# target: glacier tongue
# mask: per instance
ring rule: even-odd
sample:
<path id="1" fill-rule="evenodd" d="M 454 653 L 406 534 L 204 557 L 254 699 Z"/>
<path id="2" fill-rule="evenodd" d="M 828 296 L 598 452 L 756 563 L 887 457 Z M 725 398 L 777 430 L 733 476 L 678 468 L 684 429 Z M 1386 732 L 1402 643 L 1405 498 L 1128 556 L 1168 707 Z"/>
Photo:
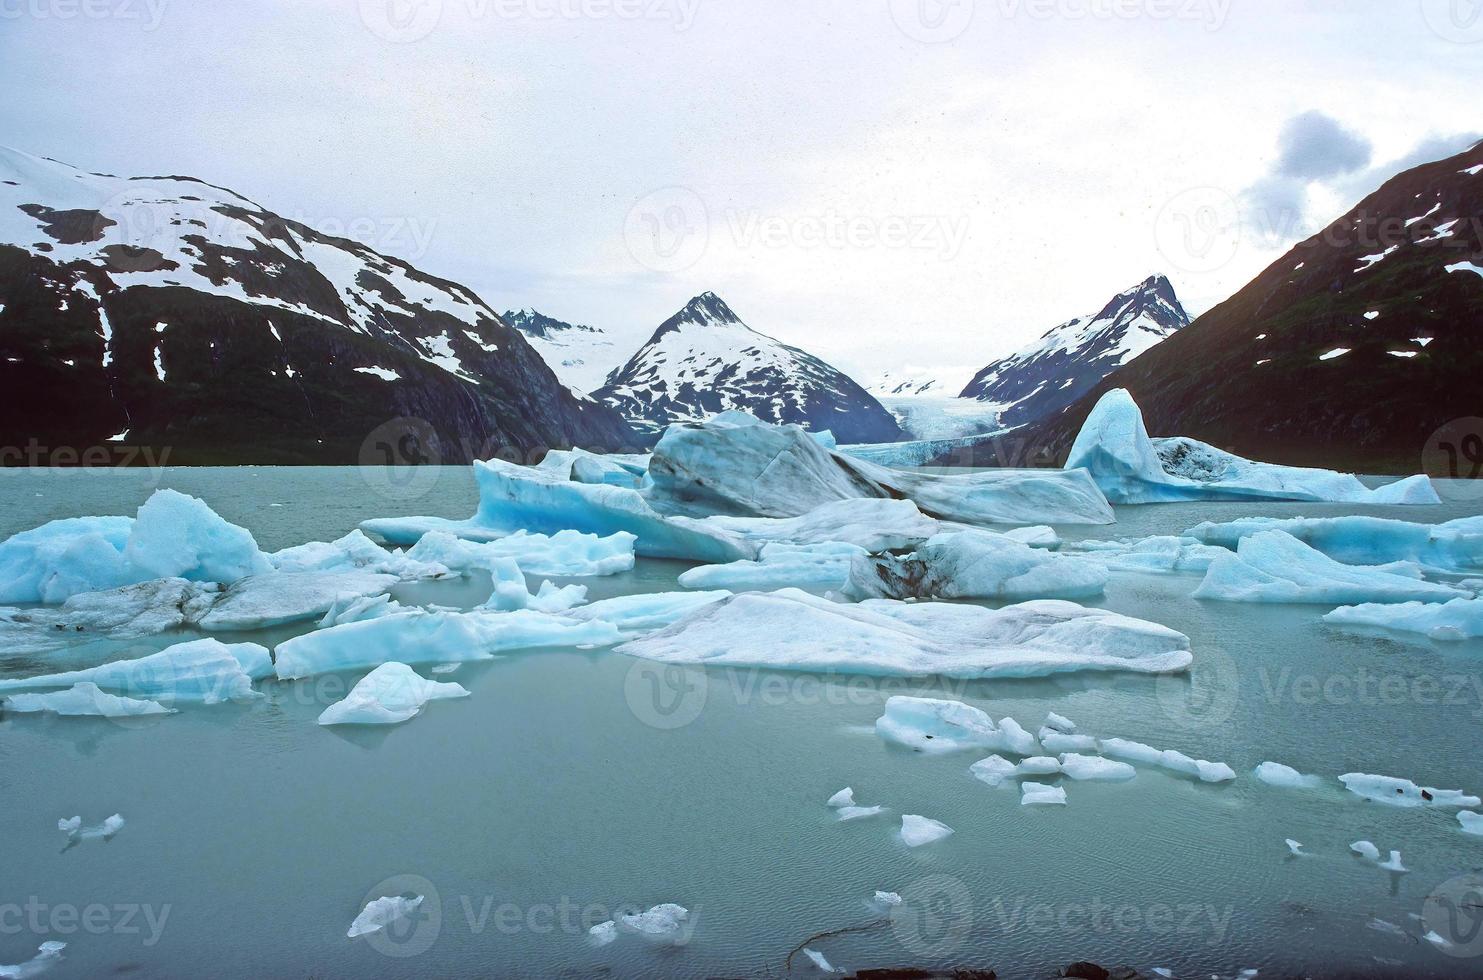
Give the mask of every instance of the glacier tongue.
<path id="1" fill-rule="evenodd" d="M 1421 474 L 1372 491 L 1354 476 L 1326 470 L 1292 467 L 1250 461 L 1189 438 L 1150 440 L 1140 410 L 1127 390 L 1115 389 L 1106 393 L 1097 403 L 1074 442 L 1065 465 L 1066 470 L 1085 469 L 1113 503 L 1139 504 L 1197 500 L 1282 500 L 1393 504 L 1436 504 L 1441 502 L 1429 480 Z"/>

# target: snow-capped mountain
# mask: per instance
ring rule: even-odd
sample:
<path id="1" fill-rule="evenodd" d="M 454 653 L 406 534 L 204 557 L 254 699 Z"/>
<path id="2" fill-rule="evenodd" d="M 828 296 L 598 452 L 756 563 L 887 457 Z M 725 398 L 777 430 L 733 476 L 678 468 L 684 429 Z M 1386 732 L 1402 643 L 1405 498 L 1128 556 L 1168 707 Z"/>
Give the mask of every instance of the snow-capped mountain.
<path id="1" fill-rule="evenodd" d="M 593 326 L 568 323 L 543 314 L 533 309 L 507 311 L 503 316 L 505 322 L 520 331 L 564 383 L 578 392 L 589 392 L 600 386 L 622 359 L 615 342 L 604 330 Z"/>
<path id="2" fill-rule="evenodd" d="M 430 276 L 354 241 L 330 237 L 277 215 L 229 190 L 187 177 L 124 178 L 90 173 L 17 151 L 0 150 L 0 444 L 87 447 L 106 442 L 171 448 L 175 461 L 268 462 L 356 462 L 379 426 L 399 417 L 423 420 L 437 446 L 393 447 L 392 456 L 460 462 L 501 450 L 525 451 L 576 444 L 617 447 L 633 437 L 614 412 L 571 394 L 524 339 L 466 287 Z"/>
<path id="3" fill-rule="evenodd" d="M 1483 351 L 1483 148 L 1483 142 L 1458 155 L 1401 172 L 1319 233 L 1295 246 L 1234 296 L 1095 386 L 1071 410 L 1027 435 L 1053 459 L 1064 454 L 1096 400 L 1111 387 L 1131 390 L 1153 436 L 1188 436 L 1249 458 L 1370 473 L 1414 473 L 1421 464 L 1434 476 L 1468 476 L 1476 471 Z"/>
<path id="4" fill-rule="evenodd" d="M 1038 342 L 1017 353 L 987 365 L 963 389 L 960 396 L 1001 405 L 1000 420 L 1004 426 L 1018 426 L 1057 415 L 1113 371 L 1189 324 L 1190 319 L 1180 304 L 1167 277 L 1153 276 L 1113 298 L 1099 313 L 1067 321 L 1045 333 Z"/>
<path id="5" fill-rule="evenodd" d="M 972 374 L 971 369 L 948 367 L 921 367 L 909 365 L 882 372 L 866 389 L 878 398 L 896 398 L 920 396 L 950 398 L 957 397 Z"/>
<path id="6" fill-rule="evenodd" d="M 696 297 L 658 328 L 654 335 L 592 395 L 614 407 L 637 428 L 655 430 L 675 421 L 701 421 L 725 410 L 742 409 L 767 422 L 799 424 L 815 431 L 831 430 L 840 443 L 886 442 L 903 436 L 892 415 L 856 382 L 818 358 L 750 329 L 718 296 L 708 292 Z"/>

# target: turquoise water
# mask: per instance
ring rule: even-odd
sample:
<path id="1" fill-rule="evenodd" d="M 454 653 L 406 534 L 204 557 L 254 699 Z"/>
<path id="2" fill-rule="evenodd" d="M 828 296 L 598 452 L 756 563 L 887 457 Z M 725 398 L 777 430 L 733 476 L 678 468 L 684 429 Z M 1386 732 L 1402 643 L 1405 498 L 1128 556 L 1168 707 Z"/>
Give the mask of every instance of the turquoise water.
<path id="1" fill-rule="evenodd" d="M 1340 632 L 1319 623 L 1322 606 L 1260 607 L 1191 600 L 1198 576 L 1118 576 L 1100 605 L 1167 624 L 1191 636 L 1198 666 L 1191 679 L 1078 675 L 1050 680 L 959 682 L 930 678 L 879 680 L 759 671 L 669 672 L 606 651 L 533 653 L 463 668 L 453 675 L 473 696 L 433 704 L 409 724 L 374 733 L 322 730 L 314 720 L 358 675 L 262 686 L 266 698 L 145 721 L 0 717 L 0 964 L 24 961 L 43 940 L 67 941 L 66 957 L 46 976 L 788 976 L 788 953 L 819 932 L 864 927 L 810 943 L 838 966 L 993 966 L 1003 977 L 1042 976 L 1075 959 L 1169 969 L 1186 978 L 1260 967 L 1264 976 L 1398 973 L 1443 977 L 1483 973 L 1483 957 L 1449 955 L 1416 938 L 1431 893 L 1483 864 L 1483 838 L 1464 836 L 1450 811 L 1393 809 L 1363 802 L 1337 785 L 1311 793 L 1268 788 L 1247 776 L 1264 759 L 1331 777 L 1350 770 L 1396 775 L 1439 787 L 1483 791 L 1483 646 Z M 355 469 L 250 469 L 3 474 L 0 536 L 64 515 L 131 512 L 159 484 L 200 496 L 270 549 L 340 535 L 366 517 L 413 514 L 467 517 L 476 499 L 467 469 L 440 470 L 426 486 L 390 487 Z M 1233 765 L 1243 778 L 1219 788 L 1144 769 L 1128 784 L 1068 783 L 1069 807 L 1021 809 L 1015 789 L 992 790 L 967 773 L 978 753 L 925 757 L 885 745 L 871 730 L 886 697 L 904 692 L 957 698 L 1035 728 L 1052 709 L 1097 735 L 1127 737 Z M 1480 501 L 1459 500 L 1434 509 L 1221 503 L 1120 509 L 1116 528 L 1062 529 L 1068 536 L 1116 537 L 1175 532 L 1204 519 L 1365 512 L 1434 522 L 1483 511 Z M 696 927 L 685 946 L 656 949 L 631 936 L 594 949 L 585 928 L 610 913 L 667 901 L 692 909 Z M 368 899 L 407 891 L 428 896 L 416 922 L 379 941 L 348 940 L 344 932 Z M 0 658 L 5 673 L 154 651 L 185 636 Z M 632 574 L 591 581 L 593 596 L 671 588 L 684 563 L 642 561 Z M 67 847 L 54 821 L 77 813 L 92 825 L 117 811 L 129 821 L 117 838 Z M 893 837 L 903 811 L 943 820 L 956 834 L 912 851 Z M 403 599 L 472 606 L 489 586 L 465 582 L 404 588 Z M 822 802 L 845 784 L 889 815 L 840 824 Z M 1357 838 L 1402 851 L 1409 875 L 1391 875 L 1347 853 Z M 908 910 L 887 922 L 866 904 L 877 888 L 903 893 Z M 1291 859 L 1283 839 L 1302 840 L 1311 857 Z M 236 636 L 273 644 L 297 630 Z M 1376 916 L 1412 935 L 1393 935 L 1368 925 Z M 795 955 L 792 973 L 813 972 Z"/>

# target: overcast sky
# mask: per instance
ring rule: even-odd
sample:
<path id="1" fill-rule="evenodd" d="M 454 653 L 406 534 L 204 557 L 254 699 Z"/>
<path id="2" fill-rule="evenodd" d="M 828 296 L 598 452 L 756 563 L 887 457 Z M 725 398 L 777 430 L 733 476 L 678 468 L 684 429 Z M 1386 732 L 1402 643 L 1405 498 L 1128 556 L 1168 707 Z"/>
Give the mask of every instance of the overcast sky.
<path id="1" fill-rule="evenodd" d="M 815 352 L 861 376 L 904 364 L 979 366 L 1155 272 L 1166 272 L 1193 313 L 1224 300 L 1296 240 L 1351 206 L 1406 162 L 1459 150 L 1482 130 L 1483 20 L 1471 0 L 0 0 L 0 142 L 99 172 L 196 175 L 328 232 L 345 233 L 473 288 L 498 309 L 524 306 L 614 330 L 634 345 L 693 294 L 714 289 L 755 328 Z"/>

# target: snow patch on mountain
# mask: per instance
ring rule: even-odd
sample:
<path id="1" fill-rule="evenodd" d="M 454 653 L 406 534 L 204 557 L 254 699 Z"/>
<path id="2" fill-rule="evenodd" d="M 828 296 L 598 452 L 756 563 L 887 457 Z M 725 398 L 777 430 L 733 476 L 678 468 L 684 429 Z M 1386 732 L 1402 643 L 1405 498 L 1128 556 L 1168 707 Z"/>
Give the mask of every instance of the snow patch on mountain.
<path id="1" fill-rule="evenodd" d="M 551 317 L 533 309 L 506 311 L 503 318 L 508 325 L 520 331 L 562 381 L 574 390 L 584 393 L 592 391 L 601 386 L 613 369 L 622 364 L 622 356 L 613 338 L 603 329 L 583 324 L 574 324 Z"/>

